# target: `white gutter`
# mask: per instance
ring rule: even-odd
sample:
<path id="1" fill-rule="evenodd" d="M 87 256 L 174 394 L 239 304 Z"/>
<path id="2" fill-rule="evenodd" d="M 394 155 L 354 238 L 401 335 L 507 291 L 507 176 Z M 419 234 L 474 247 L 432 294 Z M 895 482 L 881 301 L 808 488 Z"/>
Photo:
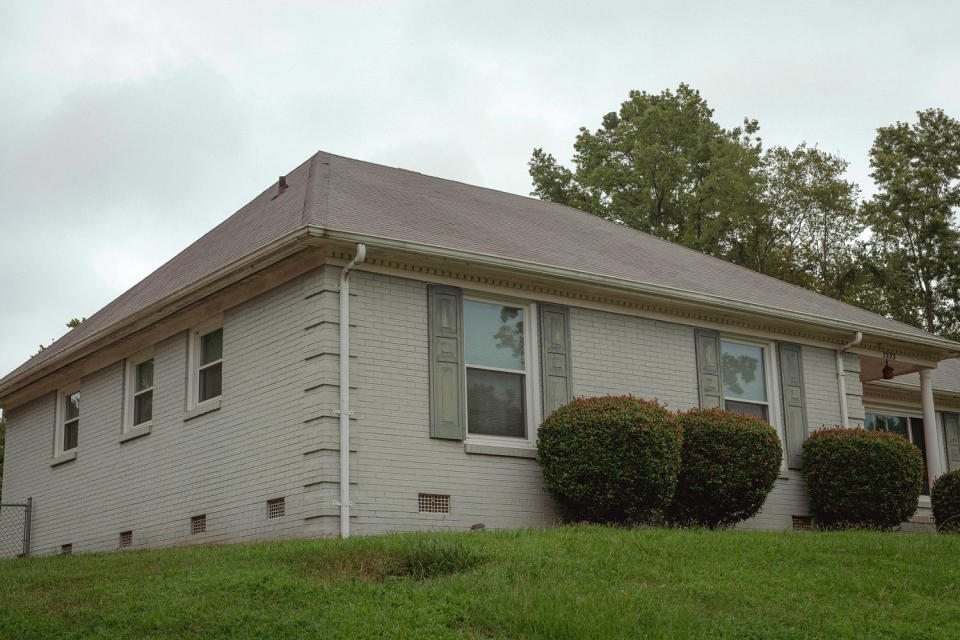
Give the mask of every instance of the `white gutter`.
<path id="1" fill-rule="evenodd" d="M 339 278 L 339 390 L 340 402 L 339 406 L 340 434 L 339 442 L 340 452 L 340 499 L 338 504 L 340 509 L 340 538 L 350 538 L 350 472 L 349 468 L 350 440 L 350 410 L 349 387 L 350 382 L 349 367 L 349 277 L 352 270 L 366 259 L 366 245 L 359 243 L 353 260 L 344 267 Z"/>
<path id="2" fill-rule="evenodd" d="M 862 341 L 863 335 L 861 331 L 857 331 L 853 340 L 839 348 L 836 352 L 836 361 L 841 417 L 841 426 L 845 428 L 849 428 L 849 422 L 844 370 L 845 369 L 843 353 L 848 349 L 858 345 Z"/>

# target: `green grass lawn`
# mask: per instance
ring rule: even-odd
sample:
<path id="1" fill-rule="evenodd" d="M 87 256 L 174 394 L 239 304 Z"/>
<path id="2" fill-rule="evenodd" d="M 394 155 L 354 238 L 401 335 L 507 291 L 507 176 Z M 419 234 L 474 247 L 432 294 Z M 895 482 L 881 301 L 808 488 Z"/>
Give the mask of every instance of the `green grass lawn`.
<path id="1" fill-rule="evenodd" d="M 825 533 L 756 533 L 721 531 L 564 527 L 546 531 L 492 532 L 391 536 L 344 541 L 320 540 L 53 557 L 0 561 L 0 638 L 130 638 L 153 637 L 252 638 L 622 638 L 651 637 L 784 638 L 960 638 L 960 536 L 904 535 L 863 532 Z"/>

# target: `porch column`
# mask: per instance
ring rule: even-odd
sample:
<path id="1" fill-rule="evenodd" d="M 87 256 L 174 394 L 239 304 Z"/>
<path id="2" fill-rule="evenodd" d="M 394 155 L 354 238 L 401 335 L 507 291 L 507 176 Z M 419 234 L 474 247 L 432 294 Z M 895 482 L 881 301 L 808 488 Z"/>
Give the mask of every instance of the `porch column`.
<path id="1" fill-rule="evenodd" d="M 942 473 L 939 450 L 939 439 L 937 435 L 937 425 L 933 394 L 931 368 L 922 368 L 919 370 L 921 393 L 921 400 L 923 419 L 924 437 L 926 452 L 927 469 L 929 484 L 932 488 L 934 482 Z"/>

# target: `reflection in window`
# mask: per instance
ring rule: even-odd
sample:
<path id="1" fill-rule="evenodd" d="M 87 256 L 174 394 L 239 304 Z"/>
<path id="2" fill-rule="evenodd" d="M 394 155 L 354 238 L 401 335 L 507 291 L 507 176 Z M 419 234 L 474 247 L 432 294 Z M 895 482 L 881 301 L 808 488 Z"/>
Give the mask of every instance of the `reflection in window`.
<path id="1" fill-rule="evenodd" d="M 467 417 L 468 431 L 472 434 L 526 438 L 526 361 L 524 327 L 524 310 L 520 308 L 471 300 L 464 300 L 464 334 L 467 389 Z"/>
<path id="2" fill-rule="evenodd" d="M 62 451 L 66 452 L 77 448 L 78 444 L 78 437 L 80 413 L 80 391 L 65 396 L 64 421 L 62 431 Z"/>
<path id="3" fill-rule="evenodd" d="M 769 421 L 768 397 L 762 347 L 731 342 L 721 341 L 721 360 L 725 409 L 737 413 L 745 413 Z"/>
<path id="4" fill-rule="evenodd" d="M 136 365 L 135 370 L 134 398 L 133 407 L 133 426 L 152 421 L 153 377 L 154 370 L 152 358 Z"/>
<path id="5" fill-rule="evenodd" d="M 201 336 L 200 342 L 198 403 L 221 395 L 222 375 L 222 340 L 223 332 L 221 328 Z"/>

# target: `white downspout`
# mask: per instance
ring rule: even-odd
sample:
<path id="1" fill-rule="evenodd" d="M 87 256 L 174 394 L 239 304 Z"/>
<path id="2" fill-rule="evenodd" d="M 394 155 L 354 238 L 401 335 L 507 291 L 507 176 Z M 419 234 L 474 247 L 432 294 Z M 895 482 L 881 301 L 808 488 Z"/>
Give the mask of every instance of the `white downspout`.
<path id="1" fill-rule="evenodd" d="M 340 472 L 340 538 L 350 538 L 350 475 L 349 464 L 350 442 L 350 410 L 349 387 L 350 382 L 349 367 L 349 275 L 354 268 L 366 259 L 366 244 L 358 243 L 355 258 L 344 267 L 339 278 L 339 309 L 340 313 L 339 326 L 339 393 L 340 401 L 339 408 L 340 430 L 339 444 L 340 450 L 339 462 Z"/>
<path id="2" fill-rule="evenodd" d="M 863 335 L 861 331 L 857 331 L 853 340 L 839 348 L 836 352 L 836 361 L 838 384 L 840 398 L 841 424 L 842 428 L 848 428 L 849 424 L 847 398 L 845 385 L 844 364 L 843 353 L 850 348 L 859 345 L 862 340 Z"/>

